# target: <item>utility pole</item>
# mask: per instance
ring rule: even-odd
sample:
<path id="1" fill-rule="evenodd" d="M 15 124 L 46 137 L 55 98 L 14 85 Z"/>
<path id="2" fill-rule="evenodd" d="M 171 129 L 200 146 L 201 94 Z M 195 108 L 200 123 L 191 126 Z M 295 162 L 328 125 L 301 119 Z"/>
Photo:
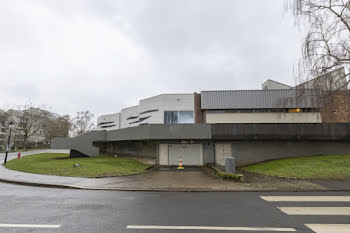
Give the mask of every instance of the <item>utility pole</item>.
<path id="1" fill-rule="evenodd" d="M 4 164 L 6 164 L 7 160 L 8 152 L 9 148 L 10 144 L 9 146 L 10 143 L 11 133 L 13 125 L 13 122 L 10 122 L 9 125 L 10 130 L 8 138 L 8 142 L 7 144 L 5 157 Z"/>

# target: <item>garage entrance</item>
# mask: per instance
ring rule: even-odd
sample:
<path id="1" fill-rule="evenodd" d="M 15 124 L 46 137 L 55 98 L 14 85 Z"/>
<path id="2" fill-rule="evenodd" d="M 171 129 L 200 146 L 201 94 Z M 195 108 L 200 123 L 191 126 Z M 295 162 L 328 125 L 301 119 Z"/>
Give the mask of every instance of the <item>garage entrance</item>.
<path id="1" fill-rule="evenodd" d="M 180 156 L 182 157 L 183 165 L 186 166 L 202 166 L 203 164 L 202 145 L 200 144 L 168 144 L 168 165 L 175 165 L 175 166 L 179 165 L 179 160 Z M 165 161 L 163 160 L 162 159 L 163 166 Z"/>

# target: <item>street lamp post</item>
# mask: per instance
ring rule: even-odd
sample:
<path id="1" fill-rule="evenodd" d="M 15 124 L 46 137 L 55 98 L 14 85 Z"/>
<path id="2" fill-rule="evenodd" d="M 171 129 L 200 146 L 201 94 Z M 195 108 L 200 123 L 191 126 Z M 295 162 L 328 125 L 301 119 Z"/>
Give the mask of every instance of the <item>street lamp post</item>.
<path id="1" fill-rule="evenodd" d="M 13 125 L 13 122 L 10 122 L 9 125 L 10 130 L 8 138 L 8 142 L 7 144 L 5 157 L 4 164 L 6 164 L 7 160 L 8 152 L 10 143 L 11 133 Z"/>

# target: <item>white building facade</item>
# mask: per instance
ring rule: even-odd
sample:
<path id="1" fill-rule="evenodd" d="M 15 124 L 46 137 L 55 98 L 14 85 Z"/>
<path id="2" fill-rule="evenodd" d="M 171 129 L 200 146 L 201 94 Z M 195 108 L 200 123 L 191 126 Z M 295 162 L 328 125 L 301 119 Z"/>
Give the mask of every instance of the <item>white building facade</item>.
<path id="1" fill-rule="evenodd" d="M 194 94 L 164 94 L 141 100 L 139 101 L 139 105 L 123 109 L 118 113 L 100 116 L 97 121 L 97 130 L 115 130 L 115 129 L 132 127 L 147 124 L 178 124 L 194 123 Z"/>

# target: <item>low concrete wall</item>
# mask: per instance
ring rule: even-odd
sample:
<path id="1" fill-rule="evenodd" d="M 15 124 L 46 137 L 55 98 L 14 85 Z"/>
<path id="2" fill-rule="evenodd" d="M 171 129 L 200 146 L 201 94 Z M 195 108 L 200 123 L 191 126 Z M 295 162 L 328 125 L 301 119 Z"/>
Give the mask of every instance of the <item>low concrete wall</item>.
<path id="1" fill-rule="evenodd" d="M 105 131 L 90 131 L 83 134 L 77 136 L 73 138 L 53 138 L 52 142 L 51 143 L 51 149 L 71 149 L 71 156 L 73 157 L 79 155 L 73 151 L 75 151 L 79 152 L 83 154 L 91 157 L 98 156 L 99 154 L 99 147 L 95 147 L 93 144 L 94 142 L 103 141 L 105 140 L 106 135 Z"/>
<path id="2" fill-rule="evenodd" d="M 172 125 L 164 124 L 152 124 L 150 125 L 143 125 L 135 127 L 131 127 L 122 129 L 107 131 L 106 134 L 106 141 L 119 141 L 142 140 L 165 140 L 198 139 L 211 139 L 211 124 L 176 124 Z"/>
<path id="3" fill-rule="evenodd" d="M 106 152 L 108 153 L 120 155 L 137 156 L 142 156 L 156 158 L 157 156 L 157 146 L 158 144 L 147 141 L 142 141 L 144 142 L 108 142 L 106 146 Z"/>
<path id="4" fill-rule="evenodd" d="M 233 141 L 231 145 L 232 145 L 232 156 L 236 157 L 236 162 L 237 166 L 242 166 L 256 163 L 269 160 L 292 157 L 298 157 L 316 155 L 330 155 L 335 154 L 350 155 L 350 142 L 335 142 L 305 141 L 301 142 L 291 141 Z"/>
<path id="5" fill-rule="evenodd" d="M 232 153 L 237 159 L 237 163 L 239 166 L 263 161 L 287 157 L 303 156 L 321 154 L 350 154 L 350 124 L 212 124 L 184 124 L 182 125 L 145 125 L 141 126 L 109 131 L 91 131 L 73 138 L 68 139 L 60 138 L 54 138 L 51 145 L 51 149 L 70 149 L 88 156 L 98 156 L 100 151 L 104 151 L 111 153 L 134 156 L 147 156 L 157 158 L 158 149 L 156 145 L 164 143 L 199 143 L 203 144 L 203 164 L 215 162 L 215 152 L 213 142 L 232 143 Z"/>
<path id="6" fill-rule="evenodd" d="M 291 123 L 285 124 L 273 124 L 267 123 L 265 124 L 212 124 L 212 140 L 267 140 L 306 141 L 350 141 L 350 123 L 332 124 Z"/>

